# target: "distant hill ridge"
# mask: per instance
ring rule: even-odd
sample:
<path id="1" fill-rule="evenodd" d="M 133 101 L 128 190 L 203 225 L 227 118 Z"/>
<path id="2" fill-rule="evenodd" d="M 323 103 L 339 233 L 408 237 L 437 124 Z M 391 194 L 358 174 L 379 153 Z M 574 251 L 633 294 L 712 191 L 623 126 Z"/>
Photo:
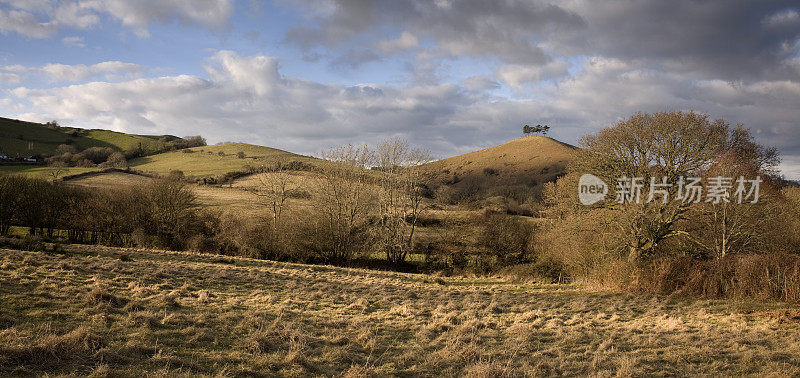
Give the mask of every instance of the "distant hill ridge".
<path id="1" fill-rule="evenodd" d="M 180 139 L 179 137 L 171 135 L 138 135 L 100 129 L 85 129 L 73 127 L 52 127 L 44 124 L 0 117 L 0 150 L 10 157 L 23 157 L 39 155 L 54 155 L 58 146 L 63 144 L 72 145 L 80 150 L 91 147 L 107 147 L 119 151 L 126 151 L 141 145 L 150 149 L 157 150 L 159 146 Z"/>

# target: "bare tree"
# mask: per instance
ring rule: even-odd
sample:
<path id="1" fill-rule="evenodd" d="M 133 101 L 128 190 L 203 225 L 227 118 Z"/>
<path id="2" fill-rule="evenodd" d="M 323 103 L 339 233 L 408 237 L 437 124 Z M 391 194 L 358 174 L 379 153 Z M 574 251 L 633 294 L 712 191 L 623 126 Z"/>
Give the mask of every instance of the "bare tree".
<path id="1" fill-rule="evenodd" d="M 430 154 L 426 151 L 410 148 L 407 141 L 396 138 L 383 141 L 379 145 L 376 152 L 378 168 L 381 173 L 380 179 L 381 189 L 379 196 L 380 232 L 380 242 L 389 263 L 398 264 L 404 262 L 414 246 L 414 238 L 418 216 L 423 209 L 421 184 L 422 178 L 421 165 L 431 160 Z"/>
<path id="2" fill-rule="evenodd" d="M 264 198 L 272 213 L 273 228 L 278 226 L 289 192 L 287 187 L 289 182 L 290 176 L 286 168 L 286 164 L 281 160 L 278 160 L 274 169 L 268 172 L 259 173 L 258 177 L 260 184 L 262 190 L 255 191 L 256 194 Z"/>
<path id="3" fill-rule="evenodd" d="M 366 168 L 372 165 L 374 156 L 367 146 L 359 146 L 348 145 L 324 151 L 322 155 L 328 162 L 323 165 L 316 197 L 315 209 L 321 215 L 314 222 L 311 237 L 315 239 L 312 247 L 319 256 L 326 260 L 334 262 L 343 262 L 352 259 L 356 254 L 365 252 L 370 247 L 371 235 L 371 224 L 368 218 L 374 202 L 374 182 Z"/>

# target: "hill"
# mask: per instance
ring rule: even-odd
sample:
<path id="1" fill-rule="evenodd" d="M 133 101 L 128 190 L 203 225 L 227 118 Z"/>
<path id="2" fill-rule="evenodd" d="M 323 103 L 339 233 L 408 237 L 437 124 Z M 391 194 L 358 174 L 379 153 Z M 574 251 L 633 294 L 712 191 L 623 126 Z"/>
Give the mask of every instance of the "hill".
<path id="1" fill-rule="evenodd" d="M 574 158 L 577 147 L 543 136 L 529 136 L 516 139 L 500 145 L 432 162 L 424 167 L 435 182 L 459 188 L 474 187 L 489 194 L 498 188 L 511 186 L 540 187 L 543 183 L 552 181 L 564 173 L 567 165 Z"/>
<path id="2" fill-rule="evenodd" d="M 264 165 L 270 166 L 279 161 L 286 162 L 296 161 L 311 164 L 320 159 L 296 154 L 273 148 L 241 143 L 229 143 L 218 145 L 197 147 L 174 151 L 138 158 L 130 161 L 128 165 L 138 170 L 164 175 L 173 170 L 182 170 L 186 176 L 214 176 L 223 175 L 230 172 L 246 170 L 246 166 L 256 167 Z M 238 156 L 241 151 L 243 157 Z"/>
<path id="3" fill-rule="evenodd" d="M 70 127 L 63 127 L 53 128 L 40 123 L 30 122 L 0 117 L 0 150 L 10 157 L 23 157 L 46 154 L 51 155 L 56 153 L 56 148 L 61 144 L 73 145 L 80 150 L 91 147 L 108 147 L 118 151 L 126 151 L 141 145 L 150 150 L 155 150 L 166 143 L 181 139 L 171 135 L 138 135 L 99 129 L 85 129 Z"/>

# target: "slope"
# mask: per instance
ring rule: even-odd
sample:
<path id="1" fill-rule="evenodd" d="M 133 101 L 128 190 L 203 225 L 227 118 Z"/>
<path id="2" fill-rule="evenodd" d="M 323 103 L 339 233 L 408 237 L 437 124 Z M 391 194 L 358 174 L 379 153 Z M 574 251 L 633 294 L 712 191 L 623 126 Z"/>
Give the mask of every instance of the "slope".
<path id="1" fill-rule="evenodd" d="M 574 158 L 577 147 L 543 136 L 529 136 L 516 139 L 500 145 L 440 160 L 427 164 L 425 168 L 435 182 L 458 187 L 475 186 L 481 189 L 495 189 L 499 187 L 521 185 L 532 187 L 554 180 L 564 173 L 567 164 Z"/>
<path id="2" fill-rule="evenodd" d="M 135 147 L 140 144 L 154 150 L 161 144 L 179 139 L 178 137 L 170 135 L 137 135 L 98 129 L 84 129 L 69 127 L 52 128 L 38 123 L 0 117 L 0 150 L 10 157 L 25 157 L 33 155 L 55 154 L 57 147 L 62 144 L 73 145 L 79 150 L 91 147 L 108 147 L 118 151 L 124 151 Z"/>
<path id="3" fill-rule="evenodd" d="M 188 176 L 208 176 L 223 175 L 230 172 L 247 170 L 245 166 L 258 167 L 263 165 L 270 166 L 279 161 L 287 163 L 294 161 L 312 164 L 319 159 L 292 153 L 277 149 L 243 143 L 230 143 L 218 145 L 197 147 L 158 154 L 135 159 L 129 162 L 130 166 L 138 170 L 164 175 L 174 170 L 179 170 Z M 238 156 L 241 151 L 243 157 Z"/>

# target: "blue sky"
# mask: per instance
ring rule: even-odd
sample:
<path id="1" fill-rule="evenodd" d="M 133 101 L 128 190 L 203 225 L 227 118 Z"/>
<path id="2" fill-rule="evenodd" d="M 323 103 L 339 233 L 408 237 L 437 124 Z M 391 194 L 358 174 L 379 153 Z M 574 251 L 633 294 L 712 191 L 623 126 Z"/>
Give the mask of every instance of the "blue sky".
<path id="1" fill-rule="evenodd" d="M 498 0 L 406 0 L 244 1 L 0 0 L 0 115 L 37 121 L 57 120 L 66 125 L 114 129 L 127 132 L 206 136 L 210 142 L 245 141 L 311 154 L 342 143 L 373 143 L 385 137 L 401 136 L 441 157 L 490 146 L 518 136 L 523 123 L 550 123 L 552 136 L 568 143 L 639 111 L 694 110 L 750 126 L 761 143 L 778 146 L 783 156 L 782 170 L 789 177 L 800 178 L 800 8 L 792 1 L 753 2 L 741 1 L 603 1 L 573 0 L 565 2 Z"/>

